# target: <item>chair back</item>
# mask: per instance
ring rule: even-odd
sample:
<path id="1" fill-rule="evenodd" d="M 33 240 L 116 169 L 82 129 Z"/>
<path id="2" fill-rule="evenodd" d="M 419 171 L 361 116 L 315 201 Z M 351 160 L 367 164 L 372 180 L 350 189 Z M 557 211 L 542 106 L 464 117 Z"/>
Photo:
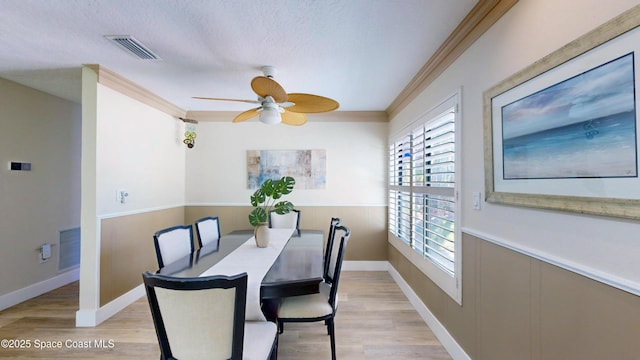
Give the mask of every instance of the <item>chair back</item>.
<path id="1" fill-rule="evenodd" d="M 200 219 L 195 222 L 196 231 L 198 239 L 199 247 L 201 248 L 205 245 L 212 243 L 218 243 L 220 238 L 220 230 L 219 217 L 207 217 Z"/>
<path id="2" fill-rule="evenodd" d="M 170 277 L 146 272 L 142 275 L 160 347 L 162 359 L 227 359 L 242 360 L 245 316 L 247 277 L 246 273 L 230 276 L 218 275 L 206 277 L 186 278 Z"/>
<path id="3" fill-rule="evenodd" d="M 329 269 L 331 256 L 334 243 L 335 231 L 335 227 L 341 223 L 341 219 L 336 217 L 332 217 L 331 220 L 325 249 L 324 260 L 323 278 L 325 279 L 325 282 L 330 283 L 328 276 L 327 277 Z"/>
<path id="4" fill-rule="evenodd" d="M 269 212 L 269 228 L 287 228 L 299 230 L 300 216 L 300 210 L 295 209 L 286 214 L 278 214 L 273 210 Z"/>
<path id="5" fill-rule="evenodd" d="M 336 225 L 335 230 L 336 234 L 340 240 L 333 246 L 330 261 L 330 267 L 327 275 L 331 282 L 331 287 L 329 295 L 329 302 L 335 311 L 336 307 L 337 293 L 338 286 L 344 254 L 347 243 L 350 237 L 350 229 L 342 225 Z"/>
<path id="6" fill-rule="evenodd" d="M 154 242 L 159 268 L 162 268 L 166 265 L 192 253 L 194 249 L 192 225 L 179 225 L 173 227 L 167 228 L 159 231 L 154 234 Z"/>

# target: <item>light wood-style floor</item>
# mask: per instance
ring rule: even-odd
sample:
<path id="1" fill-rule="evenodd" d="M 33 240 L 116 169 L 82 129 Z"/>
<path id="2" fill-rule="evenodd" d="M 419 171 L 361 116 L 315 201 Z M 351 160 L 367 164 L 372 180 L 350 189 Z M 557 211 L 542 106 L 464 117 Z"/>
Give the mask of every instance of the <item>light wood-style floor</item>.
<path id="1" fill-rule="evenodd" d="M 0 349 L 0 358 L 58 359 L 62 358 L 85 359 L 159 359 L 159 351 L 157 341 L 146 298 L 142 298 L 95 328 L 75 328 L 75 313 L 78 307 L 78 282 L 66 286 L 0 312 L 0 339 L 18 340 L 29 349 L 7 349 L 5 344 Z M 451 359 L 387 272 L 346 272 L 342 274 L 339 295 L 339 308 L 336 320 L 337 357 L 342 360 L 423 359 Z M 324 324 L 320 322 L 304 324 L 285 324 L 285 332 L 280 336 L 279 360 L 302 360 L 330 359 L 330 345 Z M 34 347 L 52 344 L 62 341 L 62 349 L 37 349 Z"/>

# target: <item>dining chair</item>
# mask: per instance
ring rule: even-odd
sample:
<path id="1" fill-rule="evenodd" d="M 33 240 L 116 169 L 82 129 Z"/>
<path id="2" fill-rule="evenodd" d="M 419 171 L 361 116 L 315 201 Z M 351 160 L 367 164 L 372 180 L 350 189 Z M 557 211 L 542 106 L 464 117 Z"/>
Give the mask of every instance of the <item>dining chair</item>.
<path id="1" fill-rule="evenodd" d="M 338 246 L 333 246 L 328 274 L 331 280 L 331 286 L 328 294 L 323 292 L 307 295 L 286 297 L 282 299 L 281 303 L 278 309 L 278 329 L 279 333 L 284 332 L 284 322 L 311 322 L 324 321 L 330 337 L 332 360 L 336 360 L 335 343 L 335 326 L 334 321 L 337 310 L 337 291 L 345 249 L 350 236 L 350 229 L 342 225 L 335 226 L 336 235 L 340 235 Z"/>
<path id="2" fill-rule="evenodd" d="M 195 226 L 198 239 L 199 249 L 210 243 L 219 242 L 220 236 L 220 230 L 219 217 L 206 217 L 199 219 L 195 221 Z"/>
<path id="3" fill-rule="evenodd" d="M 335 233 L 335 227 L 341 224 L 341 219 L 336 217 L 332 217 L 330 223 L 327 239 L 325 247 L 325 252 L 323 256 L 323 281 L 319 285 L 319 291 L 325 293 L 328 297 L 331 287 L 331 279 L 328 275 L 331 257 L 332 252 L 335 242 L 334 243 Z"/>
<path id="4" fill-rule="evenodd" d="M 274 209 L 269 212 L 269 228 L 289 228 L 299 230 L 300 216 L 300 210 L 294 209 L 286 214 L 277 214 Z"/>
<path id="5" fill-rule="evenodd" d="M 325 282 L 330 283 L 331 279 L 327 276 L 328 274 L 331 256 L 334 244 L 335 230 L 336 226 L 341 225 L 341 219 L 336 217 L 332 217 L 330 223 L 325 249 L 325 253 L 323 259 L 324 261 L 323 278 Z"/>
<path id="6" fill-rule="evenodd" d="M 163 268 L 165 265 L 175 261 L 185 256 L 190 254 L 194 251 L 193 232 L 191 225 L 180 225 L 160 230 L 153 235 L 154 242 L 159 268 Z"/>
<path id="7" fill-rule="evenodd" d="M 277 327 L 273 322 L 261 321 L 245 321 L 248 274 L 244 273 L 231 276 L 217 275 L 203 277 L 179 278 L 144 272 L 143 279 L 161 353 L 161 359 L 167 360 L 172 359 L 229 359 L 234 360 L 247 359 L 256 360 L 277 359 Z"/>

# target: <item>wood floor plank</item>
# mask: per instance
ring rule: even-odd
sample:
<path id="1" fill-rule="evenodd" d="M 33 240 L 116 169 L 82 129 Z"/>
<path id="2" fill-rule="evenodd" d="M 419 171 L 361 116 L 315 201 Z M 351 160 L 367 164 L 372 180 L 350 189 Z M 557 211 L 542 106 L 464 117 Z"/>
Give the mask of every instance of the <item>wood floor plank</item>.
<path id="1" fill-rule="evenodd" d="M 78 308 L 78 283 L 76 282 L 0 312 L 0 339 L 30 340 L 30 348 L 17 349 L 0 348 L 0 358 L 27 359 L 159 359 L 159 352 L 155 331 L 146 298 L 142 298 L 95 328 L 75 328 L 75 313 Z M 336 319 L 336 351 L 339 359 L 349 360 L 425 359 L 434 360 L 452 359 L 447 353 L 389 275 L 385 272 L 344 272 L 341 277 L 338 313 Z M 330 346 L 326 328 L 322 322 L 314 323 L 285 323 L 285 332 L 280 336 L 278 359 L 283 360 L 319 360 L 330 359 Z M 62 349 L 35 349 L 36 343 L 49 344 L 62 341 Z"/>

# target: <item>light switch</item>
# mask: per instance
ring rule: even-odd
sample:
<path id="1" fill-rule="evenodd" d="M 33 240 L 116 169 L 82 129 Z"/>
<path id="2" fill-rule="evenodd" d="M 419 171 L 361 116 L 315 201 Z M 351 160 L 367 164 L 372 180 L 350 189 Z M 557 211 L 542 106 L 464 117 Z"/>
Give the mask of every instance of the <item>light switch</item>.
<path id="1" fill-rule="evenodd" d="M 51 256 L 51 244 L 47 243 L 45 244 L 43 244 L 40 249 L 40 263 L 44 263 L 48 261 Z"/>
<path id="2" fill-rule="evenodd" d="M 473 192 L 473 195 L 472 206 L 474 210 L 480 210 L 481 206 L 481 193 L 479 192 Z"/>

